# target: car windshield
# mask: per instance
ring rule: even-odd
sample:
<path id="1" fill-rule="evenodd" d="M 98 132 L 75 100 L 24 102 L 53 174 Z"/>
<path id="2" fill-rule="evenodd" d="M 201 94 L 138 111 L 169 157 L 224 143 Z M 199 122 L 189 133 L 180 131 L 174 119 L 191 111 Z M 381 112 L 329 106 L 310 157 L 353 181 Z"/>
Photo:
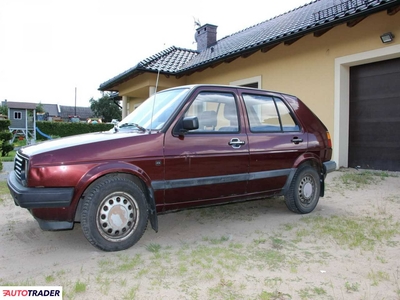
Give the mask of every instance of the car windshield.
<path id="1" fill-rule="evenodd" d="M 176 89 L 159 92 L 149 98 L 125 118 L 118 124 L 118 129 L 125 129 L 123 128 L 135 129 L 142 131 L 153 129 L 157 130 L 161 129 L 182 102 L 189 90 L 189 88 L 179 88 L 181 89 Z"/>

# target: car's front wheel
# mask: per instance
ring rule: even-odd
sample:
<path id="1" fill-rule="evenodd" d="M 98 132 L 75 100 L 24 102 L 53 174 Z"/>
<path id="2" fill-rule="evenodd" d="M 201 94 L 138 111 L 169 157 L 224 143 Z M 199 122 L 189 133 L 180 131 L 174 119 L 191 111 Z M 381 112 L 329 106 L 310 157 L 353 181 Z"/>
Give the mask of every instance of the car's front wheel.
<path id="1" fill-rule="evenodd" d="M 142 190 L 134 182 L 123 176 L 116 175 L 103 178 L 90 187 L 83 200 L 81 216 L 81 225 L 85 236 L 90 243 L 101 250 L 108 251 L 117 251 L 126 249 L 134 245 L 142 236 L 147 226 L 148 220 L 148 211 L 146 199 Z"/>
<path id="2" fill-rule="evenodd" d="M 291 183 L 288 191 L 285 195 L 285 202 L 287 207 L 292 211 L 297 213 L 306 214 L 312 212 L 315 208 L 319 200 L 320 194 L 320 184 L 319 175 L 316 169 L 308 165 L 304 165 L 299 168 L 296 172 Z"/>

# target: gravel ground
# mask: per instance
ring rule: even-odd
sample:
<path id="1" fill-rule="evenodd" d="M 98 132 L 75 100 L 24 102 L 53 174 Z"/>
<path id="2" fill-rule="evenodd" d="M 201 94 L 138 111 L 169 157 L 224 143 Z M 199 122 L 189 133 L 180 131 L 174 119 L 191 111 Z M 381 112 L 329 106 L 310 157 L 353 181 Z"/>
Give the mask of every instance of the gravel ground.
<path id="1" fill-rule="evenodd" d="M 140 241 L 131 248 L 124 251 L 108 253 L 95 249 L 84 237 L 80 224 L 76 224 L 73 230 L 54 232 L 42 231 L 28 211 L 16 206 L 9 194 L 0 195 L 0 285 L 16 285 L 33 286 L 54 285 L 63 287 L 63 299 L 111 300 L 120 299 L 222 299 L 325 300 L 400 300 L 400 173 L 385 173 L 381 176 L 366 176 L 365 172 L 353 170 L 344 170 L 328 174 L 325 198 L 321 198 L 316 210 L 308 215 L 293 214 L 287 209 L 282 198 L 266 199 L 251 202 L 184 211 L 159 216 L 159 233 L 148 228 Z M 345 181 L 344 175 L 349 175 L 354 179 L 370 178 L 365 184 L 354 184 L 351 179 Z M 12 169 L 12 163 L 4 163 L 3 179 Z"/>
<path id="2" fill-rule="evenodd" d="M 0 180 L 7 180 L 8 175 L 13 169 L 13 162 L 3 162 L 3 169 L 0 173 Z"/>

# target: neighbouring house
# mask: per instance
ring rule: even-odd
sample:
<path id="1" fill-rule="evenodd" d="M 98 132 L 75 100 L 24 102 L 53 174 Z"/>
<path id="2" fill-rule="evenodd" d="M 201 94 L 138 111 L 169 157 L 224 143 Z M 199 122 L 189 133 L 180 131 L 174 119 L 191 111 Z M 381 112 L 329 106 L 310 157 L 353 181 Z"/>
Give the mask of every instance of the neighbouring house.
<path id="1" fill-rule="evenodd" d="M 81 122 L 85 122 L 89 118 L 93 117 L 94 114 L 90 107 L 71 106 L 67 106 L 55 104 L 41 104 L 45 112 L 45 121 L 56 121 L 69 122 L 72 120 Z"/>
<path id="2" fill-rule="evenodd" d="M 71 118 L 79 118 L 79 121 L 84 122 L 89 118 L 93 117 L 95 115 L 94 114 L 90 107 L 82 107 L 68 106 L 64 106 L 60 105 L 60 116 L 64 122 L 67 122 L 71 120 Z"/>
<path id="3" fill-rule="evenodd" d="M 120 74 L 101 84 L 98 90 L 117 92 L 122 99 L 123 116 L 127 115 L 154 91 L 158 71 L 160 75 L 158 90 L 181 85 L 200 83 L 209 83 L 248 86 L 281 91 L 298 96 L 320 117 L 327 126 L 333 138 L 333 158 L 339 167 L 358 167 L 371 169 L 400 170 L 400 0 L 317 0 L 223 38 L 217 39 L 217 25 L 206 24 L 197 29 L 195 34 L 197 45 L 195 50 L 171 47 L 153 55 Z"/>
<path id="4" fill-rule="evenodd" d="M 41 104 L 45 113 L 37 114 L 36 110 L 37 103 L 23 102 L 13 102 L 5 100 L 0 104 L 8 107 L 8 116 L 4 116 L 4 118 L 9 118 L 11 123 L 9 128 L 13 135 L 12 142 L 17 137 L 24 137 L 28 139 L 28 141 L 32 140 L 36 140 L 36 121 L 58 121 L 69 122 L 73 119 L 74 121 L 85 122 L 89 118 L 93 117 L 93 112 L 90 107 L 86 107 L 64 106 L 56 104 Z"/>
<path id="5" fill-rule="evenodd" d="M 90 107 L 72 106 L 67 106 L 55 104 L 41 104 L 41 105 L 45 113 L 37 114 L 37 121 L 58 121 L 69 122 L 72 116 L 73 118 L 75 115 L 77 120 L 78 118 L 80 122 L 86 122 L 87 118 L 92 118 L 94 114 Z M 32 107 L 36 109 L 37 103 L 23 102 L 11 102 L 6 100 L 2 101 L 1 105 L 5 105 L 10 109 L 10 104 L 17 107 L 26 106 Z M 12 113 L 15 111 L 13 109 Z"/>
<path id="6" fill-rule="evenodd" d="M 43 116 L 40 120 L 41 121 L 52 121 L 61 120 L 60 113 L 61 115 L 60 106 L 57 104 L 42 104 L 42 105 L 44 112 Z M 39 121 L 39 116 L 38 115 L 38 119 Z"/>

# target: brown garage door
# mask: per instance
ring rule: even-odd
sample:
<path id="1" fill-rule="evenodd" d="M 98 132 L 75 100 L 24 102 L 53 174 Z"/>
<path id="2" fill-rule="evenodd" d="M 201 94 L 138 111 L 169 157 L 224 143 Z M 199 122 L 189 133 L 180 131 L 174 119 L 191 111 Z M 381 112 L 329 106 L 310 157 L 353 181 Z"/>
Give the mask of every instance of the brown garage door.
<path id="1" fill-rule="evenodd" d="M 365 169 L 370 169 L 400 171 L 400 58 L 350 68 L 350 100 L 349 167 L 354 167 L 359 166 Z"/>
<path id="2" fill-rule="evenodd" d="M 350 117 L 349 140 L 349 167 L 354 167 L 359 166 L 366 169 L 391 170 L 400 171 L 400 58 L 353 67 L 350 70 Z"/>

